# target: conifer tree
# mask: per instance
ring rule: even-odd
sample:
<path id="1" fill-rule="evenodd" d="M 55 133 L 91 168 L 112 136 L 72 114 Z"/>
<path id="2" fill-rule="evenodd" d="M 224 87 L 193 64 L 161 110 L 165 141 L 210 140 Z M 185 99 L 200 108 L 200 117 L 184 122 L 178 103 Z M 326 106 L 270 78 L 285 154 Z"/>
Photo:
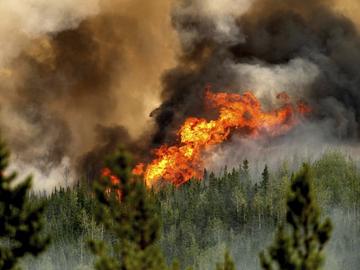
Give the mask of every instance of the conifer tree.
<path id="1" fill-rule="evenodd" d="M 264 193 L 264 195 L 268 193 L 267 192 L 269 184 L 269 179 L 270 177 L 268 167 L 266 164 L 262 173 L 262 178 L 261 187 Z"/>
<path id="2" fill-rule="evenodd" d="M 249 163 L 247 159 L 246 158 L 243 162 L 242 168 L 246 174 L 247 172 L 248 174 L 249 168 Z"/>
<path id="3" fill-rule="evenodd" d="M 111 160 L 106 163 L 112 173 L 112 177 L 106 177 L 95 185 L 95 193 L 100 206 L 98 216 L 100 220 L 108 231 L 114 235 L 118 239 L 111 249 L 103 242 L 90 241 L 90 248 L 98 257 L 95 267 L 99 270 L 159 270 L 166 269 L 164 260 L 161 252 L 157 245 L 160 224 L 153 200 L 150 196 L 151 192 L 147 192 L 143 182 L 139 179 L 135 179 L 130 170 L 131 158 L 124 150 L 120 149 Z"/>
<path id="4" fill-rule="evenodd" d="M 268 252 L 261 252 L 260 258 L 263 269 L 268 270 L 320 270 L 323 264 L 323 250 L 330 237 L 332 226 L 329 218 L 322 222 L 320 220 L 320 211 L 314 199 L 311 184 L 311 178 L 308 164 L 304 166 L 301 171 L 293 177 L 290 191 L 287 202 L 287 214 L 286 216 L 287 226 L 281 226 L 278 231 L 273 245 L 269 247 Z"/>
<path id="5" fill-rule="evenodd" d="M 16 173 L 12 173 L 8 175 L 5 171 L 8 166 L 9 160 L 9 154 L 5 147 L 4 143 L 0 140 L 0 270 L 6 270 L 21 269 L 18 265 L 18 260 L 28 254 L 36 256 L 45 249 L 49 242 L 49 237 L 42 235 L 43 226 L 42 217 L 44 209 L 44 205 L 37 207 L 30 207 L 29 202 L 29 193 L 31 186 L 31 177 L 26 178 L 23 182 L 15 185 Z"/>
<path id="6" fill-rule="evenodd" d="M 242 172 L 242 178 L 244 186 L 245 191 L 248 195 L 251 189 L 252 184 L 251 183 L 250 175 L 249 162 L 247 159 L 245 159 L 242 164 L 240 171 Z"/>

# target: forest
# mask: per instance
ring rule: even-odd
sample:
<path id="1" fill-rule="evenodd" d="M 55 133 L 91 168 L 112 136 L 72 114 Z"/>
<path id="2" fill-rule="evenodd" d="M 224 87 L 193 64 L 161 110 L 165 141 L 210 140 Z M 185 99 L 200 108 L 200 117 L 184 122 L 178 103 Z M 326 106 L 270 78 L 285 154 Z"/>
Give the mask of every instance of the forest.
<path id="1" fill-rule="evenodd" d="M 146 191 L 153 204 L 153 217 L 161 222 L 160 236 L 153 244 L 160 249 L 167 265 L 175 264 L 176 269 L 221 269 L 218 263 L 222 261 L 224 255 L 234 261 L 236 268 L 223 268 L 227 269 L 261 269 L 259 253 L 270 245 L 275 235 L 277 227 L 287 219 L 287 198 L 294 174 L 303 165 L 299 164 L 297 169 L 284 162 L 277 169 L 266 166 L 259 173 L 251 169 L 254 165 L 245 160 L 236 168 L 224 168 L 218 175 L 205 171 L 205 178 L 201 181 L 195 179 L 178 187 L 168 184 L 164 184 Z M 30 203 L 34 208 L 44 204 L 44 230 L 42 234 L 51 236 L 51 242 L 46 251 L 37 257 L 27 256 L 21 260 L 22 269 L 94 269 L 95 257 L 89 248 L 89 241 L 103 241 L 110 246 L 109 254 L 116 254 L 117 232 L 111 229 L 114 223 L 106 225 L 100 222 L 98 213 L 103 211 L 92 188 L 84 181 L 79 181 L 77 185 L 65 188 L 61 187 L 57 188 L 51 193 L 32 193 L 28 195 Z M 330 216 L 333 226 L 332 236 L 325 250 L 325 269 L 358 269 L 360 261 L 357 251 L 360 247 L 360 171 L 355 162 L 338 152 L 327 152 L 320 158 L 308 165 L 312 180 L 310 184 L 315 194 L 315 200 L 322 210 L 321 217 Z M 107 193 L 107 187 L 99 192 Z M 120 222 L 126 222 L 126 215 Z M 95 268 L 99 269 L 119 269 L 117 268 Z"/>

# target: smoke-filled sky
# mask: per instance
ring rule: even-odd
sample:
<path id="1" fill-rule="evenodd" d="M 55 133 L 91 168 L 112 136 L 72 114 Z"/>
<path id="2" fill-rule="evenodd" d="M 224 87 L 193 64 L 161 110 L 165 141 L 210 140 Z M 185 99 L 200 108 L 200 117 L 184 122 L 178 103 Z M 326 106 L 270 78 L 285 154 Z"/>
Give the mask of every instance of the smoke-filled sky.
<path id="1" fill-rule="evenodd" d="M 2 0 L 0 4 L 0 79 L 0 131 L 12 151 L 15 167 L 22 172 L 32 172 L 35 176 L 35 188 L 48 189 L 73 179 L 84 172 L 91 178 L 98 162 L 118 144 L 123 143 L 143 158 L 149 149 L 165 142 L 174 142 L 175 131 L 187 116 L 205 116 L 202 109 L 204 87 L 210 83 L 215 91 L 239 92 L 250 89 L 269 107 L 276 103 L 274 96 L 284 90 L 293 98 L 305 98 L 314 109 L 313 116 L 290 134 L 271 143 L 270 149 L 276 149 L 276 155 L 286 157 L 290 145 L 298 149 L 306 145 L 330 144 L 334 142 L 353 143 L 359 139 L 360 95 L 360 48 L 359 21 L 360 2 L 356 0 L 337 1 L 325 0 L 166 0 L 156 1 L 134 0 Z M 209 164 L 236 163 L 255 144 L 233 137 L 230 142 L 209 157 Z M 257 151 L 270 144 L 264 141 L 255 143 Z"/>

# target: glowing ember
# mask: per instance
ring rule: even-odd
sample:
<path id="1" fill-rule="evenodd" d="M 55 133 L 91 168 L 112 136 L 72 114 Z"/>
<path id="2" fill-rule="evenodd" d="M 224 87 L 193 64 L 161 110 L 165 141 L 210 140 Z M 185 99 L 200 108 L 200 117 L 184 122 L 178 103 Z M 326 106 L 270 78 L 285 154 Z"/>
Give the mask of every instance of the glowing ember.
<path id="1" fill-rule="evenodd" d="M 243 94 L 217 93 L 206 91 L 206 100 L 210 107 L 218 110 L 219 114 L 218 119 L 209 121 L 205 119 L 192 117 L 187 119 L 178 131 L 179 140 L 179 144 L 175 146 L 168 146 L 164 145 L 155 150 L 155 159 L 145 167 L 145 165 L 141 163 L 134 168 L 133 173 L 137 175 L 143 175 L 147 185 L 151 186 L 161 179 L 179 186 L 193 178 L 200 179 L 203 177 L 204 165 L 202 159 L 203 152 L 212 146 L 219 144 L 228 139 L 231 132 L 237 131 L 246 136 L 257 137 L 262 135 L 275 136 L 283 134 L 287 132 L 300 121 L 299 116 L 310 112 L 310 108 L 304 103 L 298 102 L 296 106 L 292 105 L 289 101 L 290 99 L 286 93 L 281 93 L 276 97 L 285 104 L 274 111 L 264 112 L 259 101 L 250 91 Z"/>

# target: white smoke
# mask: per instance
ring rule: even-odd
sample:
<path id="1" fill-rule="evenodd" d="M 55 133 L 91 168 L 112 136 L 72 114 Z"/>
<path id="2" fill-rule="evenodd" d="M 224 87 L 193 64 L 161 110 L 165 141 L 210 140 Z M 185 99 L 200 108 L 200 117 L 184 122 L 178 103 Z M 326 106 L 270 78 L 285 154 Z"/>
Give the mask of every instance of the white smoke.
<path id="1" fill-rule="evenodd" d="M 31 138 L 35 138 L 44 135 L 35 127 L 11 109 L 11 101 L 17 98 L 18 93 L 16 90 L 22 82 L 17 79 L 16 75 L 8 66 L 12 65 L 17 56 L 23 51 L 28 49 L 34 39 L 41 38 L 47 35 L 55 34 L 61 31 L 75 28 L 86 18 L 97 14 L 100 8 L 98 0 L 2 0 L 0 3 L 0 16 L 1 20 L 0 29 L 0 76 L 2 83 L 0 90 L 0 99 L 1 103 L 0 112 L 0 120 L 2 124 L 1 130 L 5 138 L 12 138 L 12 141 L 25 141 L 32 142 Z M 20 179 L 29 174 L 34 175 L 34 189 L 51 190 L 60 182 L 66 185 L 65 179 L 69 178 L 70 183 L 70 163 L 69 158 L 64 157 L 58 166 L 54 166 L 50 171 L 41 170 L 42 166 L 34 167 L 30 161 L 25 162 L 20 160 L 16 155 L 16 150 L 11 157 L 11 168 L 20 173 Z M 48 154 L 47 146 L 52 143 L 49 137 L 44 138 L 41 145 L 34 143 L 34 147 L 23 147 L 22 154 L 33 155 L 34 159 L 38 156 L 44 156 Z"/>
<path id="2" fill-rule="evenodd" d="M 0 68 L 5 66 L 24 49 L 30 40 L 38 37 L 44 34 L 53 33 L 76 27 L 83 19 L 89 16 L 97 14 L 99 10 L 99 5 L 98 0 L 64 0 L 60 1 L 54 0 L 2 0 L 0 3 L 0 16 L 1 20 L 0 29 Z"/>
<path id="3" fill-rule="evenodd" d="M 175 9 L 174 13 L 178 16 L 190 16 L 199 20 L 209 32 L 207 34 L 219 42 L 226 43 L 234 43 L 244 41 L 245 38 L 242 34 L 236 22 L 236 18 L 237 18 L 246 13 L 251 6 L 254 0 L 196 0 L 194 1 L 185 1 Z M 194 42 L 201 37 L 201 34 L 190 28 L 184 29 L 179 33 L 181 36 L 181 41 L 185 47 L 191 47 Z M 205 26 L 207 22 L 209 25 Z"/>
<path id="4" fill-rule="evenodd" d="M 239 34 L 240 34 L 238 26 L 236 25 L 235 18 L 236 18 L 246 13 L 246 12 L 251 6 L 254 1 L 255 0 L 201 0 L 199 1 L 195 1 L 194 5 L 198 7 L 197 9 L 201 15 L 215 22 L 215 32 L 218 38 L 224 40 L 234 40 L 235 37 L 239 38 Z"/>
<path id="5" fill-rule="evenodd" d="M 73 185 L 76 178 L 74 173 L 72 169 L 70 160 L 68 157 L 64 157 L 59 165 L 47 172 L 33 166 L 28 163 L 25 163 L 15 158 L 11 164 L 9 168 L 9 172 L 14 171 L 18 172 L 18 176 L 17 180 L 21 181 L 30 175 L 32 178 L 32 184 L 33 190 L 41 192 L 46 191 L 48 192 L 55 189 L 59 187 L 59 183 L 61 183 L 61 186 L 69 186 Z"/>
<path id="6" fill-rule="evenodd" d="M 289 96 L 295 99 L 300 99 L 308 96 L 310 87 L 320 73 L 320 71 L 316 64 L 313 63 L 308 60 L 299 58 L 295 58 L 285 64 L 271 65 L 267 65 L 261 62 L 247 63 L 231 64 L 230 68 L 234 70 L 237 75 L 237 84 L 239 89 L 252 91 L 258 98 L 262 98 L 265 100 L 275 100 L 277 94 L 284 91 L 289 94 Z"/>

